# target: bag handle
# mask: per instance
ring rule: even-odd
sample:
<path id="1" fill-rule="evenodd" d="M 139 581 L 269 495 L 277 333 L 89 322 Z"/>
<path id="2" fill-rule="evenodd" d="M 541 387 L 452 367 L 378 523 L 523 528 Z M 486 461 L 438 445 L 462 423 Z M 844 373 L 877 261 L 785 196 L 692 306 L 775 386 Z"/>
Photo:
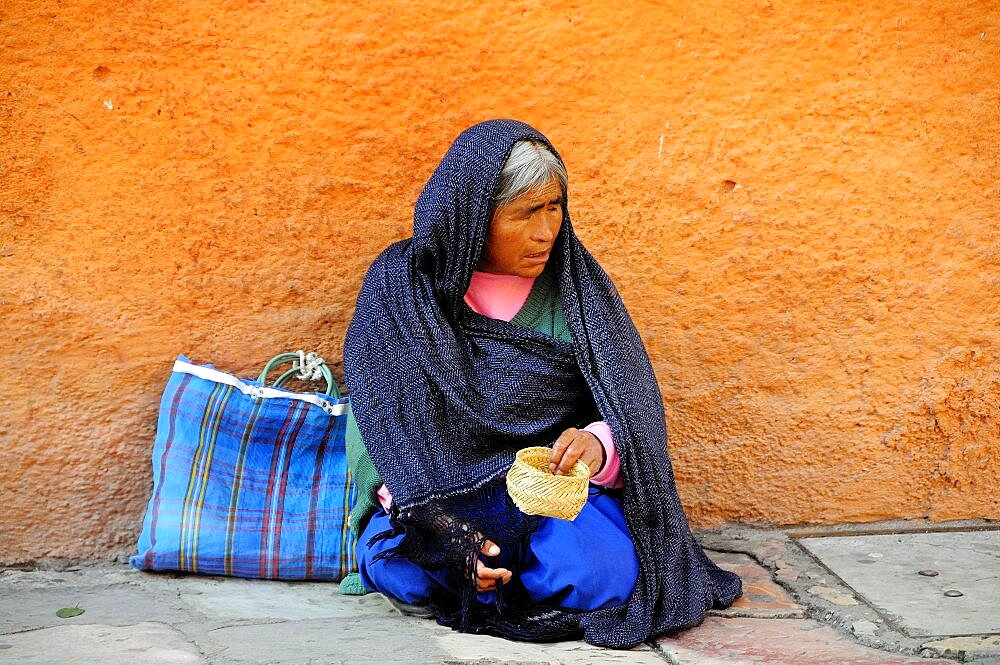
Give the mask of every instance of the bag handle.
<path id="1" fill-rule="evenodd" d="M 269 360 L 258 378 L 262 385 L 266 385 L 268 375 L 273 368 L 291 362 L 293 367 L 280 374 L 272 385 L 277 388 L 293 378 L 300 378 L 306 380 L 318 380 L 322 377 L 326 382 L 326 395 L 340 399 L 340 392 L 325 361 L 314 352 L 306 353 L 300 349 L 299 351 L 279 354 Z"/>

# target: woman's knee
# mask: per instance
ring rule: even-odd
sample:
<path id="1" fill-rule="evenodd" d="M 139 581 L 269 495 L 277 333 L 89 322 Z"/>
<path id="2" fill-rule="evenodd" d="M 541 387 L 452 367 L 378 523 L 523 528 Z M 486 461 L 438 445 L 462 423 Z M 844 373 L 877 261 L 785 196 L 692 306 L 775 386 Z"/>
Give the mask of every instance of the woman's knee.
<path id="1" fill-rule="evenodd" d="M 576 522 L 546 521 L 532 539 L 531 551 L 534 559 L 522 577 L 530 596 L 537 602 L 553 602 L 572 609 L 591 610 L 615 606 L 625 603 L 635 586 L 639 570 L 639 561 L 622 515 L 619 522 L 616 516 L 585 509 Z"/>
<path id="2" fill-rule="evenodd" d="M 363 583 L 366 588 L 391 596 L 406 603 L 419 604 L 427 602 L 436 583 L 428 573 L 408 559 L 401 557 L 387 557 L 376 560 L 380 554 L 384 553 L 396 546 L 403 537 L 399 535 L 371 542 L 375 536 L 390 528 L 388 517 L 383 515 L 375 515 L 358 540 L 356 552 L 359 572 Z"/>

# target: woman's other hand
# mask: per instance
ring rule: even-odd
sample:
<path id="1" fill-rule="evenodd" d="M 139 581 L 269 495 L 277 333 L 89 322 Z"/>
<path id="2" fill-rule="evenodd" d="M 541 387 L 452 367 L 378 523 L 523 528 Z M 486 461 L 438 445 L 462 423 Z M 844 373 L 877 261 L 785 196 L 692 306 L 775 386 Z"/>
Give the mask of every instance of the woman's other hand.
<path id="1" fill-rule="evenodd" d="M 491 591 L 496 589 L 497 580 L 502 580 L 503 584 L 508 584 L 512 578 L 512 572 L 504 568 L 489 568 L 480 558 L 476 563 L 476 588 L 479 593 Z M 486 540 L 481 549 L 481 554 L 491 557 L 499 556 L 500 552 L 500 548 L 490 540 Z"/>
<path id="2" fill-rule="evenodd" d="M 575 428 L 569 428 L 560 435 L 554 444 L 549 466 L 551 472 L 556 475 L 565 475 L 569 473 L 578 459 L 587 464 L 591 477 L 600 471 L 604 463 L 605 450 L 599 439 L 592 433 Z"/>

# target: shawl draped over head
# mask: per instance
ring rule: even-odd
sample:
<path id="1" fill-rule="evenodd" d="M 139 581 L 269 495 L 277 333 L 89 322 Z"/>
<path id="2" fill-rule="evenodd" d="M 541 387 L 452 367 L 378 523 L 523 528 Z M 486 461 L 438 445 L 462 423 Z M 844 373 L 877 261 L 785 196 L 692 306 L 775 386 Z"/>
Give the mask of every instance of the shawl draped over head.
<path id="1" fill-rule="evenodd" d="M 423 190 L 415 207 L 413 237 L 388 246 L 367 272 L 345 343 L 345 372 L 358 425 L 374 465 L 394 496 L 394 532 L 405 534 L 399 553 L 429 567 L 471 565 L 484 537 L 511 548 L 537 525 L 537 518 L 523 517 L 512 504 L 495 501 L 518 448 L 551 444 L 564 429 L 602 419 L 609 423 L 620 458 L 623 482 L 621 501 L 641 568 L 635 589 L 625 605 L 588 612 L 535 607 L 515 612 L 499 605 L 492 616 L 469 616 L 468 602 L 464 607 L 462 629 L 524 639 L 551 639 L 581 635 L 593 644 L 627 649 L 654 635 L 700 624 L 709 608 L 729 605 L 740 593 L 740 578 L 716 567 L 695 543 L 678 497 L 669 456 L 662 397 L 643 344 L 611 280 L 574 234 L 565 200 L 561 227 L 547 268 L 555 272 L 572 343 L 474 313 L 462 300 L 487 238 L 493 197 L 513 143 L 525 138 L 542 142 L 558 155 L 545 137 L 524 123 L 498 119 L 473 126 L 456 138 Z"/>

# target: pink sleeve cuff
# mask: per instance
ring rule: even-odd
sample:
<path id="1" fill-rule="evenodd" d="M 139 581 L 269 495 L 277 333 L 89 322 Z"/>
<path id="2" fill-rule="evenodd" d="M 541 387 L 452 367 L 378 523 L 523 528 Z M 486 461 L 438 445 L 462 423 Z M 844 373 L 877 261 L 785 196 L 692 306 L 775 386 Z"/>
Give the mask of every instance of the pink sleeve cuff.
<path id="1" fill-rule="evenodd" d="M 616 489 L 623 487 L 621 475 L 620 459 L 614 445 L 612 433 L 606 421 L 599 421 L 586 426 L 583 430 L 592 433 L 598 438 L 605 450 L 605 463 L 601 470 L 589 479 L 592 484 Z"/>
<path id="2" fill-rule="evenodd" d="M 393 501 L 392 495 L 386 485 L 383 484 L 378 490 L 377 494 L 379 501 L 386 513 L 390 513 Z"/>

